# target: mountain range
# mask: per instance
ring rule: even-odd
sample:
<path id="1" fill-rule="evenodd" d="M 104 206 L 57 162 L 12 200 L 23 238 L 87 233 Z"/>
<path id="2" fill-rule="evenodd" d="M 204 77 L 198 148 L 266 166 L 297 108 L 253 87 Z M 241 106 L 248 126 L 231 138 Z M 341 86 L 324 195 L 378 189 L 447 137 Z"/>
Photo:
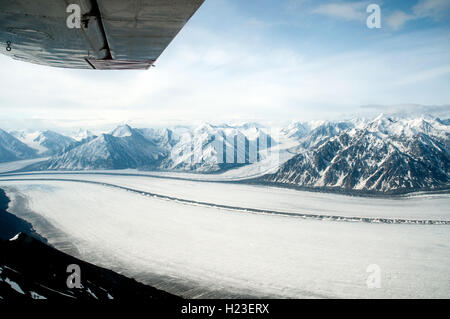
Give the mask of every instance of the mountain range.
<path id="1" fill-rule="evenodd" d="M 146 170 L 158 170 L 214 173 L 248 165 L 256 165 L 266 156 L 266 152 L 273 149 L 290 153 L 284 162 L 280 162 L 276 171 L 257 178 L 257 182 L 308 188 L 332 190 L 389 193 L 445 189 L 449 189 L 450 159 L 450 129 L 448 120 L 425 116 L 417 118 L 395 117 L 381 115 L 373 119 L 355 119 L 343 121 L 321 121 L 293 122 L 284 128 L 271 129 L 257 123 L 213 125 L 208 123 L 195 127 L 181 127 L 154 129 L 150 128 L 133 128 L 128 125 L 122 125 L 109 132 L 96 135 L 81 130 L 77 139 L 49 131 L 30 133 L 0 131 L 0 162 L 47 156 L 51 158 L 28 168 L 35 170 L 65 170 L 120 169 L 132 168 Z M 290 142 L 288 149 L 279 149 L 286 139 Z"/>

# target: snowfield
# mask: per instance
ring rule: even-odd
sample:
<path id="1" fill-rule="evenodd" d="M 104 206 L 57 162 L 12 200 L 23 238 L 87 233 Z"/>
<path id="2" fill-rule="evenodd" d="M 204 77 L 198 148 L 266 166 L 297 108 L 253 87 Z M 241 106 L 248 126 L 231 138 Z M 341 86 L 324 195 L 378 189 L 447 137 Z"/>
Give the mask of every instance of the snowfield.
<path id="1" fill-rule="evenodd" d="M 69 181 L 5 181 L 11 176 L 0 179 L 0 187 L 5 188 L 11 200 L 9 211 L 30 221 L 50 243 L 63 250 L 67 248 L 67 239 L 76 247 L 77 257 L 124 274 L 159 288 L 188 297 L 218 297 L 250 296 L 261 297 L 336 298 L 439 298 L 450 298 L 450 234 L 448 225 L 380 224 L 322 221 L 283 216 L 249 213 L 194 205 L 156 198 L 112 187 Z M 101 181 L 174 196 L 242 206 L 269 207 L 290 211 L 302 209 L 347 214 L 449 219 L 449 194 L 415 196 L 401 199 L 371 199 L 252 186 L 144 177 L 100 175 L 75 175 L 77 179 Z M 381 288 L 368 289 L 366 282 L 369 273 L 365 271 L 371 263 L 380 266 Z M 16 178 L 48 178 L 48 176 L 29 175 Z M 54 174 L 53 178 L 68 178 L 67 175 Z M 49 231 L 48 222 L 58 231 Z"/>

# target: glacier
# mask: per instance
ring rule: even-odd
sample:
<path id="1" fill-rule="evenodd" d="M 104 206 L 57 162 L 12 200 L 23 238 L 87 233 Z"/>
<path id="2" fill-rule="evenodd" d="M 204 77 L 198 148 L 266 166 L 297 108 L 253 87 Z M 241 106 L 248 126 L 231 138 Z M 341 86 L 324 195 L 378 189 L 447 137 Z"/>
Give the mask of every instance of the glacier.
<path id="1" fill-rule="evenodd" d="M 424 298 L 449 297 L 448 283 L 450 278 L 447 270 L 450 265 L 448 225 L 414 225 L 342 222 L 315 220 L 206 207 L 157 198 L 98 184 L 84 184 L 81 188 L 79 182 L 34 180 L 21 181 L 1 180 L 0 185 L 12 200 L 9 210 L 18 216 L 29 221 L 57 248 L 67 249 L 67 238 L 75 247 L 79 258 L 113 270 L 158 288 L 187 297 L 199 298 L 252 296 L 257 297 L 332 298 Z M 145 177 L 85 175 L 77 178 L 109 182 L 155 191 L 185 198 L 202 198 L 234 204 L 267 205 L 288 210 L 294 205 L 327 210 L 334 210 L 356 214 L 390 214 L 418 218 L 426 215 L 448 219 L 449 195 L 419 195 L 398 200 L 363 198 L 354 200 L 342 195 L 309 193 L 282 189 L 278 192 L 261 186 L 235 185 L 208 182 L 151 178 Z M 367 267 L 373 263 L 382 269 L 381 289 L 369 289 L 366 284 Z M 25 199 L 29 212 L 22 209 L 18 199 Z M 59 231 L 49 231 L 42 219 Z"/>

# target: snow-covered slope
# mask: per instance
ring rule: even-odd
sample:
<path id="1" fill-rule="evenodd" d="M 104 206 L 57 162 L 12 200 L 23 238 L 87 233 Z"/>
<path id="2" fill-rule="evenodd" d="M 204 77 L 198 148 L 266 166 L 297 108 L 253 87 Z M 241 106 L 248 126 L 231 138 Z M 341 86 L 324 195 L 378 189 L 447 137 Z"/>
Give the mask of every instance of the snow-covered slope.
<path id="1" fill-rule="evenodd" d="M 39 162 L 42 162 L 49 159 L 50 158 L 35 158 L 31 159 L 15 161 L 11 161 L 0 163 L 0 174 L 5 173 L 12 172 L 14 171 L 23 169 L 31 165 L 33 165 Z"/>
<path id="2" fill-rule="evenodd" d="M 7 162 L 28 159 L 36 157 L 36 151 L 25 144 L 10 134 L 0 128 L 0 162 Z"/>
<path id="3" fill-rule="evenodd" d="M 76 141 L 70 137 L 48 130 L 43 131 L 37 131 L 33 132 L 23 131 L 14 131 L 10 133 L 25 144 L 34 149 L 37 150 L 38 155 L 43 156 L 48 156 L 55 155 L 73 147 L 76 143 Z"/>
<path id="4" fill-rule="evenodd" d="M 448 188 L 450 175 L 449 135 L 450 127 L 437 120 L 421 118 L 417 119 L 396 119 L 381 115 L 372 121 L 356 120 L 342 123 L 325 123 L 303 136 L 300 140 L 299 154 L 282 165 L 278 172 L 265 176 L 262 180 L 272 182 L 297 185 L 299 186 L 336 188 L 346 190 L 356 190 L 390 192 Z"/>

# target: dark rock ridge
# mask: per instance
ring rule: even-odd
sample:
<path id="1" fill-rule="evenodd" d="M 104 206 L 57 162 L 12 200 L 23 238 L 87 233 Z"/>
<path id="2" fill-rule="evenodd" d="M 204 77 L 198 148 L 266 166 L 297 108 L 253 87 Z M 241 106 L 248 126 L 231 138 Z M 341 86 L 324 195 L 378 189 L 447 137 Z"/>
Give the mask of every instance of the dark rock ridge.
<path id="1" fill-rule="evenodd" d="M 5 240 L 11 238 L 21 231 L 46 243 L 46 240 L 37 234 L 31 224 L 24 220 L 15 216 L 7 211 L 9 200 L 4 191 L 5 190 L 0 189 L 0 240 Z"/>
<path id="2" fill-rule="evenodd" d="M 178 297 L 152 287 L 148 286 L 114 272 L 77 259 L 59 251 L 21 232 L 13 239 L 0 241 L 0 302 L 4 300 L 30 300 L 34 299 L 95 301 L 100 300 L 131 301 L 160 300 L 167 300 L 176 301 L 182 299 Z M 67 273 L 67 267 L 74 264 L 79 266 L 81 271 L 81 288 L 68 288 L 67 283 L 68 276 L 72 273 Z"/>

